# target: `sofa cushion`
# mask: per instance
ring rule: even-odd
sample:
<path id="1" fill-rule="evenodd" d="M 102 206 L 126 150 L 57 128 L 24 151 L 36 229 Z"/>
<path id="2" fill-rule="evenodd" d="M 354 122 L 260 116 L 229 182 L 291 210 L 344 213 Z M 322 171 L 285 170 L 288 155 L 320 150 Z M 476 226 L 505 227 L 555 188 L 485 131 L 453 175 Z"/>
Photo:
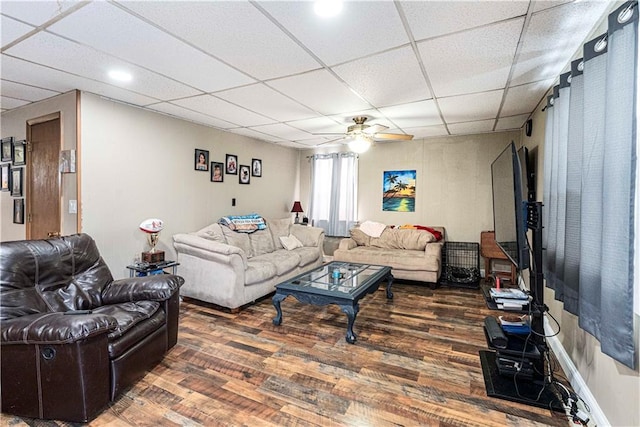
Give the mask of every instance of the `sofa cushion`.
<path id="1" fill-rule="evenodd" d="M 358 246 L 370 246 L 370 242 L 371 236 L 368 235 L 358 228 L 354 228 L 350 230 L 350 234 L 351 238 L 355 241 Z"/>
<path id="2" fill-rule="evenodd" d="M 271 233 L 268 229 L 264 229 L 255 232 L 249 235 L 249 239 L 251 247 L 252 255 L 257 256 L 267 253 L 273 252 L 275 249 L 274 242 Z"/>
<path id="3" fill-rule="evenodd" d="M 153 316 L 138 323 L 136 327 L 131 329 L 125 334 L 115 339 L 109 340 L 108 347 L 108 351 L 110 359 L 114 359 L 122 355 L 127 350 L 161 327 L 166 324 L 166 316 L 164 310 L 157 310 Z"/>
<path id="4" fill-rule="evenodd" d="M 299 267 L 303 267 L 317 261 L 320 256 L 319 253 L 319 249 L 316 247 L 302 247 L 294 249 L 295 254 L 297 254 L 300 258 Z"/>
<path id="5" fill-rule="evenodd" d="M 249 239 L 249 235 L 245 233 L 239 233 L 232 230 L 227 227 L 221 227 L 227 244 L 233 246 L 237 247 L 243 250 L 248 258 L 253 256 L 251 249 L 251 244 Z"/>
<path id="6" fill-rule="evenodd" d="M 115 318 L 118 324 L 117 328 L 108 335 L 110 341 L 121 336 L 139 323 L 151 317 L 158 309 L 161 303 L 150 301 L 140 301 L 138 302 L 130 302 L 103 306 L 93 309 L 93 313 L 107 314 Z"/>
<path id="7" fill-rule="evenodd" d="M 285 237 L 289 235 L 289 228 L 291 224 L 291 218 L 284 218 L 282 219 L 270 219 L 267 223 L 273 239 L 274 245 L 276 249 L 282 249 L 283 246 L 279 238 L 285 236 Z"/>
<path id="8" fill-rule="evenodd" d="M 245 285 L 250 285 L 260 283 L 268 280 L 276 276 L 277 272 L 276 266 L 268 260 L 262 258 L 267 255 L 260 255 L 262 256 L 255 257 L 248 260 L 245 272 Z"/>
<path id="9" fill-rule="evenodd" d="M 226 243 L 226 240 L 224 236 L 222 228 L 219 224 L 215 223 L 208 226 L 196 232 L 196 235 L 203 238 L 221 243 Z"/>
<path id="10" fill-rule="evenodd" d="M 300 258 L 295 251 L 289 251 L 282 249 L 271 253 L 262 255 L 258 258 L 261 260 L 267 261 L 272 263 L 276 268 L 277 274 L 281 276 L 289 272 L 298 267 L 300 263 Z"/>
<path id="11" fill-rule="evenodd" d="M 348 251 L 348 258 L 349 262 L 368 264 L 384 265 L 389 266 L 395 269 L 417 271 L 438 271 L 440 261 L 437 256 L 426 256 L 424 251 L 397 249 L 388 249 L 373 247 L 365 247 L 359 246 Z M 334 255 L 336 259 L 342 259 L 337 252 Z"/>
<path id="12" fill-rule="evenodd" d="M 402 249 L 424 251 L 427 243 L 433 242 L 436 240 L 433 234 L 422 230 L 404 229 L 392 229 L 388 228 L 383 231 L 380 237 L 376 238 L 372 237 L 370 240 L 370 246 L 385 249 Z"/>

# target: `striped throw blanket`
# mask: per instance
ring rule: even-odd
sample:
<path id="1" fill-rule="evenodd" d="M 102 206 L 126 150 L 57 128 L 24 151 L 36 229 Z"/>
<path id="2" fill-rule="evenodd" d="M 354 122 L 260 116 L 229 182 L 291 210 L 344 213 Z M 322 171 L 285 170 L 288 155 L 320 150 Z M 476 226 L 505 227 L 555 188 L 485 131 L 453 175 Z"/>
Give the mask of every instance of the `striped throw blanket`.
<path id="1" fill-rule="evenodd" d="M 225 226 L 234 231 L 241 233 L 252 233 L 258 230 L 266 229 L 266 224 L 264 218 L 257 214 L 249 214 L 247 215 L 233 215 L 220 218 L 219 224 Z"/>

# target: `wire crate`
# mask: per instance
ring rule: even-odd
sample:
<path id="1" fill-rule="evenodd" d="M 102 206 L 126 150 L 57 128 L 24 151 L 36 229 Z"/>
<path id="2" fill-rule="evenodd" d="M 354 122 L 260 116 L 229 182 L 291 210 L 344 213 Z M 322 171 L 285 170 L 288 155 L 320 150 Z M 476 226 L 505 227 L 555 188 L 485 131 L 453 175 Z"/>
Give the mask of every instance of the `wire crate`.
<path id="1" fill-rule="evenodd" d="M 481 279 L 480 270 L 480 256 L 479 243 L 467 242 L 454 242 L 446 241 L 442 250 L 442 271 L 440 279 L 441 284 L 446 285 L 470 288 L 478 288 Z"/>

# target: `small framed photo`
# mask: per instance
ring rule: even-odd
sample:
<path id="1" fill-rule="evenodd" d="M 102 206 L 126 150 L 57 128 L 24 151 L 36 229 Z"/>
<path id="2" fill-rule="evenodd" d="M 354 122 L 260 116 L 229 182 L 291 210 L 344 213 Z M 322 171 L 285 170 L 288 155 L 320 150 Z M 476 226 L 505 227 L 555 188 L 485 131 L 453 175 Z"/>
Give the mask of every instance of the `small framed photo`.
<path id="1" fill-rule="evenodd" d="M 14 199 L 13 202 L 13 223 L 18 224 L 24 224 L 24 199 L 20 198 L 21 199 Z"/>
<path id="2" fill-rule="evenodd" d="M 223 182 L 224 180 L 224 163 L 220 162 L 211 162 L 211 181 L 214 182 Z"/>
<path id="3" fill-rule="evenodd" d="M 13 166 L 21 166 L 26 164 L 26 140 L 20 140 L 22 141 L 17 141 L 13 143 Z"/>
<path id="4" fill-rule="evenodd" d="M 256 177 L 261 177 L 262 175 L 262 160 L 260 159 L 254 159 L 256 158 L 252 159 L 251 172 L 251 176 Z"/>
<path id="5" fill-rule="evenodd" d="M 9 191 L 11 187 L 10 182 L 11 175 L 10 174 L 10 165 L 8 164 L 2 164 L 1 166 L 0 164 L 1 170 L 1 182 L 0 191 Z"/>
<path id="6" fill-rule="evenodd" d="M 11 162 L 13 159 L 13 137 L 1 138 L 1 157 L 0 161 L 7 162 Z"/>
<path id="7" fill-rule="evenodd" d="M 249 184 L 250 182 L 250 166 L 246 165 L 240 165 L 239 168 L 239 183 L 242 184 Z"/>
<path id="8" fill-rule="evenodd" d="M 226 154 L 226 174 L 238 175 L 238 163 L 237 156 L 232 154 Z"/>
<path id="9" fill-rule="evenodd" d="M 16 197 L 22 197 L 23 193 L 23 168 L 11 168 L 11 196 Z"/>
<path id="10" fill-rule="evenodd" d="M 194 169 L 200 171 L 209 171 L 209 150 L 195 149 Z"/>

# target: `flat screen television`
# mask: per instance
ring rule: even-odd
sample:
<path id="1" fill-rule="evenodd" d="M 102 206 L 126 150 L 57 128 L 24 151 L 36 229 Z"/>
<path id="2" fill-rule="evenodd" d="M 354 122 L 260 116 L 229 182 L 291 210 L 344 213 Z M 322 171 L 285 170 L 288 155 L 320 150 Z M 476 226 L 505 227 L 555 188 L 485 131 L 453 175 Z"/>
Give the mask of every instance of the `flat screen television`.
<path id="1" fill-rule="evenodd" d="M 491 166 L 494 227 L 496 243 L 513 264 L 521 271 L 529 268 L 530 259 L 526 235 L 527 230 L 526 219 L 527 212 L 526 205 L 527 194 L 526 183 L 526 172 L 521 165 L 520 156 L 527 156 L 524 151 L 519 155 L 512 141 L 494 161 Z"/>

